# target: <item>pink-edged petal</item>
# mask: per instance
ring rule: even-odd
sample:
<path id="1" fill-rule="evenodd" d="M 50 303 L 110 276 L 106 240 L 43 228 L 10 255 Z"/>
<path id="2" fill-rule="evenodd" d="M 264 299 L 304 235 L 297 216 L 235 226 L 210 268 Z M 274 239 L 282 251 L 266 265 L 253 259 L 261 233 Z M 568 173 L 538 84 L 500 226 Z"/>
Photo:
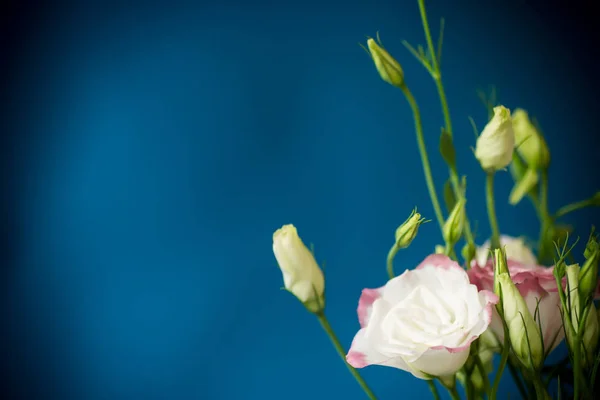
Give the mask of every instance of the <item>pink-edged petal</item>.
<path id="1" fill-rule="evenodd" d="M 380 298 L 383 292 L 383 288 L 373 289 L 369 289 L 367 288 L 362 291 L 357 310 L 360 327 L 363 328 L 367 326 L 370 318 L 373 303 L 379 298 Z"/>
<path id="2" fill-rule="evenodd" d="M 413 373 L 414 375 L 414 372 L 401 356 L 389 357 L 382 354 L 370 343 L 366 334 L 367 330 L 363 327 L 355 336 L 352 342 L 351 347 L 346 357 L 346 361 L 355 368 L 363 368 L 370 365 L 376 365 L 392 367 Z M 425 376 L 423 375 L 417 377 L 423 378 Z"/>
<path id="3" fill-rule="evenodd" d="M 417 266 L 416 270 L 422 269 L 429 266 L 432 266 L 444 269 L 445 270 L 457 269 L 464 272 L 464 269 L 456 262 L 451 259 L 447 256 L 442 254 L 433 254 L 428 256 Z"/>

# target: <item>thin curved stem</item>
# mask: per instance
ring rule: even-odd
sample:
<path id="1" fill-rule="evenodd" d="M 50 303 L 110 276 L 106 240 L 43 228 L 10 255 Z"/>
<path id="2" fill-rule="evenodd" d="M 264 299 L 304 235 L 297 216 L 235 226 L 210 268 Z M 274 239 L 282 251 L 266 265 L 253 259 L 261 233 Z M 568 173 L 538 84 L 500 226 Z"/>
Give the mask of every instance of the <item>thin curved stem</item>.
<path id="1" fill-rule="evenodd" d="M 494 180 L 495 172 L 490 172 L 487 174 L 486 185 L 486 202 L 488 215 L 490 226 L 492 233 L 491 241 L 492 249 L 500 248 L 500 237 L 497 219 L 496 216 L 494 196 Z"/>
<path id="2" fill-rule="evenodd" d="M 444 120 L 445 130 L 448 134 L 450 138 L 453 138 L 453 131 L 450 113 L 448 103 L 443 84 L 441 74 L 440 61 L 437 57 L 437 53 L 432 38 L 425 7 L 424 0 L 418 1 L 422 23 L 427 44 L 432 63 L 430 73 L 435 83 L 440 101 Z M 454 193 L 457 198 L 463 196 L 459 182 L 457 169 L 456 165 L 449 165 L 450 180 Z M 469 218 L 465 215 L 465 236 L 468 243 L 474 244 L 474 238 L 470 226 Z"/>
<path id="3" fill-rule="evenodd" d="M 430 164 L 424 140 L 421 117 L 419 108 L 414 97 L 406 85 L 400 87 L 412 110 L 414 119 L 416 135 L 419 150 L 427 186 L 436 217 L 441 231 L 443 232 L 444 220 L 431 172 Z"/>
<path id="4" fill-rule="evenodd" d="M 502 319 L 503 328 L 504 332 L 504 342 L 500 362 L 494 381 L 491 391 L 488 396 L 489 400 L 496 400 L 498 390 L 501 379 L 503 372 L 508 360 L 510 349 L 510 343 L 508 327 L 507 328 L 506 322 Z"/>
<path id="5" fill-rule="evenodd" d="M 318 319 L 326 333 L 329 337 L 336 350 L 346 365 L 350 372 L 361 387 L 367 396 L 371 400 L 377 400 L 375 395 L 361 376 L 356 369 L 346 362 L 346 353 L 339 340 L 335 334 L 324 313 L 322 312 L 316 314 Z"/>
<path id="6" fill-rule="evenodd" d="M 428 380 L 428 385 L 431 392 L 434 398 L 434 400 L 440 400 L 440 397 L 436 385 L 435 387 L 435 382 L 432 380 Z"/>
<path id="7" fill-rule="evenodd" d="M 557 219 L 565 215 L 570 213 L 587 207 L 593 206 L 597 203 L 592 199 L 588 199 L 569 204 L 562 207 L 554 214 L 554 218 Z"/>
<path id="8" fill-rule="evenodd" d="M 394 245 L 390 250 L 387 257 L 387 270 L 388 276 L 390 280 L 394 278 L 395 276 L 394 270 L 393 267 L 393 261 L 399 249 L 394 243 Z"/>

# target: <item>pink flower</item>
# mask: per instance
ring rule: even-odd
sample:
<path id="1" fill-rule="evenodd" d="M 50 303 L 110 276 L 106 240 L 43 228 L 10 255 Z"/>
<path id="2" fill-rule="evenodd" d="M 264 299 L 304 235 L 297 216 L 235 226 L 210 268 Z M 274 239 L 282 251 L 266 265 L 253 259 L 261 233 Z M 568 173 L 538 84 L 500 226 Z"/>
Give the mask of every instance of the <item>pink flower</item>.
<path id="1" fill-rule="evenodd" d="M 391 280 L 383 287 L 376 289 L 364 289 L 359 301 L 358 316 L 361 328 L 355 336 L 347 356 L 348 363 L 357 368 L 373 365 L 381 365 L 405 370 L 422 379 L 429 379 L 433 376 L 453 376 L 464 364 L 468 356 L 471 343 L 487 330 L 492 318 L 493 304 L 498 303 L 498 297 L 488 290 L 478 290 L 476 286 L 471 284 L 465 270 L 444 255 L 430 255 L 414 270 L 410 270 Z"/>
<path id="2" fill-rule="evenodd" d="M 534 265 L 527 265 L 508 259 L 508 266 L 511 278 L 527 305 L 528 310 L 541 327 L 545 355 L 549 354 L 564 338 L 564 331 L 562 327 L 561 306 L 558 290 L 552 267 L 546 267 Z M 475 264 L 467 273 L 471 283 L 477 286 L 479 290 L 493 290 L 494 280 L 493 262 L 489 259 L 483 268 Z M 504 333 L 501 319 L 494 308 L 492 323 L 491 321 L 490 328 L 502 344 L 504 339 Z"/>

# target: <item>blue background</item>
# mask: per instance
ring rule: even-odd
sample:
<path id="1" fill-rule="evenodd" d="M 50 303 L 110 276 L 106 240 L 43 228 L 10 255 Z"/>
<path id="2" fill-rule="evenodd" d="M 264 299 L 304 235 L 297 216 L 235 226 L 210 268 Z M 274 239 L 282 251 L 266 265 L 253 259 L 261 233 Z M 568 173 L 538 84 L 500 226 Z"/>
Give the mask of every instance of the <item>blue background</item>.
<path id="1" fill-rule="evenodd" d="M 448 173 L 436 151 L 442 117 L 433 81 L 400 43 L 425 44 L 416 1 L 226 1 L 216 4 L 84 2 L 45 8 L 21 30 L 19 48 L 3 61 L 11 66 L 5 89 L 4 223 L 6 236 L 2 377 L 13 399 L 295 399 L 364 398 L 316 321 L 292 296 L 280 290 L 281 276 L 272 253 L 272 233 L 283 224 L 294 223 L 305 242 L 314 244 L 318 261 L 326 261 L 327 315 L 346 347 L 358 329 L 356 307 L 361 288 L 381 286 L 385 281 L 385 258 L 396 228 L 416 205 L 424 216 L 434 218 L 419 161 L 410 109 L 399 91 L 381 81 L 368 57 L 357 44 L 379 31 L 385 47 L 402 63 L 407 81 L 421 108 L 435 176 L 440 188 Z M 593 74 L 565 28 L 523 3 L 447 1 L 428 1 L 429 17 L 436 37 L 439 17 L 446 16 L 443 72 L 453 119 L 461 173 L 469 176 L 469 212 L 477 227 L 480 244 L 489 234 L 483 198 L 483 176 L 470 148 L 475 142 L 468 115 L 482 128 L 488 116 L 475 91 L 496 84 L 501 102 L 509 108 L 524 107 L 540 120 L 552 152 L 550 208 L 588 197 L 598 188 L 591 161 L 597 158 L 597 139 L 584 136 L 595 129 L 598 100 L 586 95 Z M 429 396 L 427 385 L 398 370 L 371 367 L 361 371 L 382 400 Z M 505 172 L 497 178 L 499 222 L 503 233 L 537 235 L 539 225 L 528 201 L 512 208 L 505 201 L 513 181 Z M 397 257 L 397 272 L 416 266 L 442 240 L 434 222 L 423 226 L 415 243 Z M 583 211 L 567 218 L 585 236 L 598 211 Z M 516 393 L 506 376 L 502 391 Z"/>

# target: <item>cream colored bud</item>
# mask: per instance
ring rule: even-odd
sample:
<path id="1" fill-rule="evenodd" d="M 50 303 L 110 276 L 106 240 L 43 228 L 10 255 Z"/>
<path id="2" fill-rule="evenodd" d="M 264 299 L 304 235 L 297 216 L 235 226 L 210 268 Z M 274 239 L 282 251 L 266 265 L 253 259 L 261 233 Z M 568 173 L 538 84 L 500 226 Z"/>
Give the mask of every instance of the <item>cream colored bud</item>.
<path id="1" fill-rule="evenodd" d="M 505 168 L 511 163 L 515 144 L 515 138 L 511 119 L 510 112 L 505 106 L 498 106 L 493 109 L 494 115 L 485 127 L 476 141 L 475 156 L 480 163 L 482 167 L 486 172 L 500 170 Z"/>
<path id="2" fill-rule="evenodd" d="M 545 140 L 539 131 L 530 120 L 527 112 L 522 109 L 515 109 L 512 115 L 513 127 L 515 137 L 516 149 L 519 154 L 528 165 L 530 167 L 534 169 L 547 168 L 550 162 L 550 154 Z"/>
<path id="3" fill-rule="evenodd" d="M 369 38 L 367 42 L 367 46 L 378 72 L 383 80 L 396 87 L 401 87 L 404 82 L 404 74 L 400 65 L 381 45 L 381 43 L 377 43 L 374 39 Z"/>
<path id="4" fill-rule="evenodd" d="M 299 236 L 294 225 L 285 225 L 273 233 L 273 251 L 276 259 L 282 272 L 285 288 L 299 299 L 310 311 L 317 312 L 322 310 L 324 306 L 324 290 L 325 286 L 323 274 L 316 261 L 313 254 L 305 245 Z"/>

